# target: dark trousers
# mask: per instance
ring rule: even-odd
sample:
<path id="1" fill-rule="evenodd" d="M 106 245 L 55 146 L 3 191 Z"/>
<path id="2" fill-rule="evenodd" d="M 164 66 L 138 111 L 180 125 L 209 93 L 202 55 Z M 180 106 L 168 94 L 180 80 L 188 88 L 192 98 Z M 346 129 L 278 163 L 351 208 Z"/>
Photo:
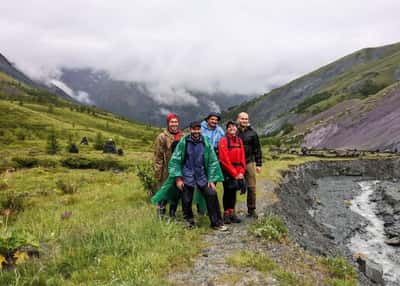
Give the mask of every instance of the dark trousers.
<path id="1" fill-rule="evenodd" d="M 207 206 L 208 215 L 212 226 L 217 226 L 222 224 L 222 220 L 220 207 L 216 190 L 214 190 L 207 186 L 200 188 L 199 186 L 198 188 L 203 194 L 205 198 Z M 182 204 L 183 212 L 185 220 L 189 221 L 193 221 L 194 216 L 192 209 L 192 204 L 194 191 L 194 187 L 184 185 L 182 196 Z"/>
<path id="2" fill-rule="evenodd" d="M 225 183 L 224 181 L 223 185 L 224 189 L 223 198 L 223 206 L 225 211 L 229 209 L 235 209 L 236 200 L 236 196 L 237 190 L 235 189 L 229 188 L 228 183 Z"/>

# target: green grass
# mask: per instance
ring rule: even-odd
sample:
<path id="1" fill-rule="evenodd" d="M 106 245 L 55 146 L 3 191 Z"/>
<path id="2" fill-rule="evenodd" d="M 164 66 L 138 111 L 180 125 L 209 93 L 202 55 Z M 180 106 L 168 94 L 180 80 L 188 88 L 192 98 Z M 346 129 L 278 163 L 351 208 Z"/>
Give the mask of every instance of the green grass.
<path id="1" fill-rule="evenodd" d="M 0 285 L 167 285 L 166 274 L 173 269 L 190 266 L 192 258 L 202 247 L 201 234 L 209 230 L 206 220 L 199 219 L 199 228 L 191 231 L 186 230 L 180 221 L 160 221 L 155 214 L 155 207 L 149 203 L 149 198 L 136 175 L 135 165 L 151 160 L 152 143 L 160 129 L 122 119 L 114 115 L 93 109 L 81 110 L 77 106 L 64 102 L 50 105 L 51 97 L 44 97 L 44 102 L 37 102 L 33 95 L 26 94 L 28 87 L 24 87 L 19 98 L 8 100 L 6 95 L 0 95 L 0 162 L 1 212 L 6 208 L 13 209 L 9 218 L 9 230 L 19 234 L 26 234 L 39 241 L 41 257 L 19 265 L 10 271 L 0 271 Z M 94 148 L 94 139 L 99 132 L 105 138 L 114 138 L 118 148 L 124 148 L 124 156 L 106 155 Z M 53 129 L 61 149 L 54 156 L 46 153 L 47 137 Z M 70 154 L 65 149 L 71 141 L 78 144 L 83 136 L 89 137 L 89 146 L 78 146 L 80 152 L 76 155 Z M 0 74 L 3 81 L 8 79 Z M 18 83 L 13 83 L 18 88 Z"/>
<path id="2" fill-rule="evenodd" d="M 13 271 L 0 272 L 0 285 L 9 285 L 19 280 L 20 285 L 29 285 L 33 281 L 45 281 L 43 285 L 144 285 L 165 284 L 163 277 L 170 269 L 180 265 L 190 265 L 190 258 L 200 249 L 200 235 L 204 228 L 188 231 L 179 223 L 158 220 L 155 216 L 155 208 L 148 203 L 148 198 L 134 174 L 128 172 L 117 174 L 91 170 L 48 169 L 34 168 L 8 174 L 7 178 L 8 186 L 17 192 L 27 193 L 24 211 L 15 216 L 12 228 L 17 232 L 28 232 L 40 241 L 42 254 L 41 258 L 19 266 Z M 77 185 L 77 191 L 69 195 L 63 194 L 56 183 L 61 180 L 73 182 Z M 62 213 L 72 212 L 71 218 L 62 220 Z"/>
<path id="3" fill-rule="evenodd" d="M 267 240 L 273 240 L 280 241 L 287 237 L 288 230 L 283 220 L 279 217 L 275 215 L 269 215 L 254 223 L 254 224 L 250 226 L 249 231 L 258 237 L 261 237 Z"/>

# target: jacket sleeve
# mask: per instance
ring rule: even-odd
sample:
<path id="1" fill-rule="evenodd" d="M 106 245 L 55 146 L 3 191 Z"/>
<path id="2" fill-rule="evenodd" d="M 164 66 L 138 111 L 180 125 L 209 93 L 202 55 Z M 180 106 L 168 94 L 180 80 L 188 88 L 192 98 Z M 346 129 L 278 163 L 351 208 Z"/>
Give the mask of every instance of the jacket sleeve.
<path id="1" fill-rule="evenodd" d="M 244 175 L 246 171 L 246 163 L 245 150 L 244 145 L 242 139 L 238 137 L 239 141 L 240 139 L 241 149 L 240 147 L 241 155 L 241 160 L 240 158 L 243 167 L 242 170 L 239 171 Z"/>
<path id="2" fill-rule="evenodd" d="M 211 182 L 220 182 L 224 181 L 224 179 L 220 165 L 217 157 L 213 147 L 212 147 L 207 138 L 205 140 L 205 145 L 206 149 L 205 152 L 207 152 L 208 156 L 208 160 L 207 164 L 208 164 L 207 168 L 207 173 L 208 181 Z"/>
<path id="3" fill-rule="evenodd" d="M 168 164 L 168 170 L 169 176 L 174 177 L 172 178 L 182 177 L 182 168 L 184 156 L 185 148 L 185 137 L 183 137 L 179 142 L 176 147 Z"/>
<path id="4" fill-rule="evenodd" d="M 218 153 L 220 162 L 223 169 L 228 173 L 230 177 L 235 178 L 238 174 L 238 173 L 232 164 L 230 159 L 229 156 L 228 150 L 227 141 L 225 138 L 222 138 L 219 143 L 218 148 Z"/>
<path id="5" fill-rule="evenodd" d="M 262 152 L 260 143 L 259 138 L 257 134 L 257 132 L 254 137 L 253 143 L 255 160 L 256 166 L 262 167 Z"/>
<path id="6" fill-rule="evenodd" d="M 165 144 L 165 139 L 163 135 L 164 134 L 159 134 L 156 139 L 155 141 L 154 154 L 154 165 L 155 179 L 159 181 L 161 179 L 163 170 L 164 164 Z"/>

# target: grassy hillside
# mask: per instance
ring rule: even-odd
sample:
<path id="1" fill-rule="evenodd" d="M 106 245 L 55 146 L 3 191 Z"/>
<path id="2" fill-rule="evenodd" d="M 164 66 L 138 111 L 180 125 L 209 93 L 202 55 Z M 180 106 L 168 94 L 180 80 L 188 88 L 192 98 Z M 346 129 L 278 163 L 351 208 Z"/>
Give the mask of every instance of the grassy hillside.
<path id="1" fill-rule="evenodd" d="M 0 208 L 1 218 L 0 235 L 0 266 L 9 271 L 0 271 L 0 285 L 146 285 L 165 284 L 164 275 L 172 268 L 189 263 L 189 259 L 198 251 L 200 243 L 199 236 L 206 228 L 187 232 L 179 223 L 155 220 L 155 209 L 148 201 L 148 196 L 136 175 L 136 166 L 151 159 L 152 142 L 159 129 L 141 124 L 133 123 L 97 109 L 79 106 L 46 93 L 36 97 L 39 92 L 0 73 Z M 112 137 L 124 152 L 124 156 L 106 155 L 94 148 L 95 137 L 101 133 L 104 139 Z M 55 156 L 46 153 L 47 138 L 53 129 L 60 148 Z M 28 258 L 26 245 L 34 245 L 39 250 L 39 258 Z M 78 143 L 79 154 L 69 154 L 65 148 L 70 142 Z M 79 142 L 84 135 L 89 139 L 89 146 L 79 146 Z M 75 164 L 65 165 L 65 161 Z"/>
<path id="2" fill-rule="evenodd" d="M 224 118 L 233 118 L 241 111 L 246 111 L 250 114 L 253 126 L 262 134 L 278 133 L 285 123 L 296 124 L 310 117 L 320 113 L 344 101 L 352 99 L 363 99 L 375 94 L 400 79 L 400 43 L 374 48 L 368 48 L 355 52 L 317 70 L 312 72 L 266 94 L 229 110 L 224 114 Z"/>

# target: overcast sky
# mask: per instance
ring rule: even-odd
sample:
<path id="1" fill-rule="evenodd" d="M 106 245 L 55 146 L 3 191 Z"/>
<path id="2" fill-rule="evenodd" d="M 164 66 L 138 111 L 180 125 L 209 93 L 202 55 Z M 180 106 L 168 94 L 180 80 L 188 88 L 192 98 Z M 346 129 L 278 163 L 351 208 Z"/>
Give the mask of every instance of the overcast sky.
<path id="1" fill-rule="evenodd" d="M 275 1 L 194 0 L 170 1 L 165 0 L 125 1 L 95 0 L 91 1 L 77 0 L 0 1 L 0 52 L 31 76 L 45 78 L 56 75 L 60 67 L 90 67 L 107 70 L 117 79 L 145 82 L 156 87 L 155 96 L 163 96 L 163 91 L 190 89 L 205 91 L 218 91 L 260 94 L 347 54 L 365 47 L 378 46 L 400 41 L 400 0 L 380 0 L 292 1 L 283 0 Z"/>

